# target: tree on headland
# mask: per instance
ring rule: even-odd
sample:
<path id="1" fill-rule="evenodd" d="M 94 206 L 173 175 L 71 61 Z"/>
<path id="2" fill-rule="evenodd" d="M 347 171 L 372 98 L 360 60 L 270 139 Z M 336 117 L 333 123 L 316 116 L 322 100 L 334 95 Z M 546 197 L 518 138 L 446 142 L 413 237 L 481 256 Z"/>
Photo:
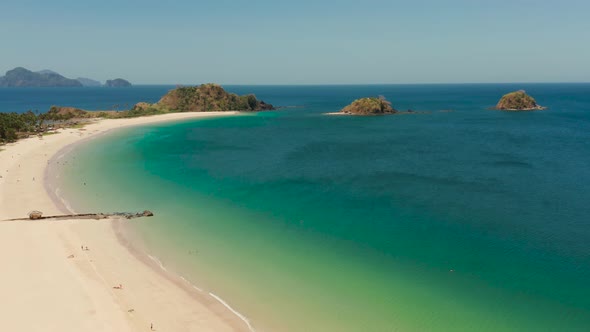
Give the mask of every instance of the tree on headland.
<path id="1" fill-rule="evenodd" d="M 35 132 L 39 124 L 39 117 L 30 110 L 24 113 L 0 113 L 0 143 L 12 142 L 19 138 L 19 133 Z"/>

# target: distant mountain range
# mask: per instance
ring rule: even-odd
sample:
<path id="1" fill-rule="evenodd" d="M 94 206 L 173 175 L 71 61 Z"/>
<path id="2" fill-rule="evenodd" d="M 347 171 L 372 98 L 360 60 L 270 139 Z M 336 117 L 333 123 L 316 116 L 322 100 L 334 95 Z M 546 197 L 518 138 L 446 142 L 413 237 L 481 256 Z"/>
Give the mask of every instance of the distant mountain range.
<path id="1" fill-rule="evenodd" d="M 35 72 L 22 67 L 17 67 L 17 68 L 7 71 L 5 76 L 0 77 L 0 87 L 96 87 L 103 86 L 101 82 L 87 78 L 69 79 L 53 71 L 47 69 Z M 104 86 L 109 87 L 128 87 L 132 84 L 121 78 L 113 80 L 108 80 Z"/>

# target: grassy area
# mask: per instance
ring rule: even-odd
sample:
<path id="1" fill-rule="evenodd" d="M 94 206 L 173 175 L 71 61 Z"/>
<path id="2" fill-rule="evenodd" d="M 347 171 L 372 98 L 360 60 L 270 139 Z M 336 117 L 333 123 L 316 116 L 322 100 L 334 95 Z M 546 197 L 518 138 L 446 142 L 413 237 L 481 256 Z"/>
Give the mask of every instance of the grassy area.
<path id="1" fill-rule="evenodd" d="M 83 123 L 76 123 L 69 125 L 67 125 L 67 128 L 78 129 L 84 128 L 85 126 L 89 124 L 90 123 L 85 122 Z"/>

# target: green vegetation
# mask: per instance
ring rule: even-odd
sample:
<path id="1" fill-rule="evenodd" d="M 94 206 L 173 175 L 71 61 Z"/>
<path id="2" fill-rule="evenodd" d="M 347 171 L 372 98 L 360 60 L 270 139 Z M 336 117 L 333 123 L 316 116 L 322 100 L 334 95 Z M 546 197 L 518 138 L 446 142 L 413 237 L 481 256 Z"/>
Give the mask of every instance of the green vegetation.
<path id="1" fill-rule="evenodd" d="M 89 122 L 77 122 L 72 124 L 71 124 L 66 127 L 70 128 L 75 129 L 80 129 L 85 127 L 88 123 Z M 52 131 L 51 133 L 53 133 Z"/>
<path id="2" fill-rule="evenodd" d="M 352 102 L 352 103 L 341 110 L 342 113 L 358 115 L 369 115 L 392 114 L 398 112 L 392 107 L 390 102 L 386 100 L 383 96 L 378 97 L 371 97 L 358 99 Z"/>
<path id="3" fill-rule="evenodd" d="M 74 120 L 104 118 L 108 119 L 123 118 L 130 118 L 153 115 L 167 113 L 164 111 L 150 106 L 149 107 L 143 108 L 137 106 L 130 110 L 122 111 L 87 111 L 71 107 L 52 106 L 48 112 L 40 115 L 41 119 L 59 122 L 65 122 Z"/>
<path id="4" fill-rule="evenodd" d="M 252 111 L 269 110 L 274 109 L 272 105 L 260 101 L 252 94 L 241 96 L 227 92 L 220 86 L 216 84 L 205 84 L 195 87 L 180 87 L 170 91 L 157 103 L 151 106 L 157 109 L 168 111 L 179 111 L 183 112 L 187 111 L 198 112 L 229 111 Z"/>
<path id="5" fill-rule="evenodd" d="M 106 114 L 108 115 L 104 118 L 130 118 L 146 116 L 161 114 L 168 113 L 165 111 L 157 108 L 151 107 L 143 109 L 139 108 L 134 108 L 130 110 L 118 112 L 114 114 Z"/>
<path id="6" fill-rule="evenodd" d="M 528 95 L 524 90 L 512 92 L 507 94 L 502 97 L 496 106 L 496 109 L 501 110 L 534 110 L 545 109 L 536 103 L 535 99 Z"/>
<path id="7" fill-rule="evenodd" d="M 214 84 L 202 84 L 204 85 L 193 87 L 181 87 L 171 90 L 156 103 L 151 104 L 143 102 L 137 103 L 131 110 L 117 112 L 113 111 L 87 112 L 83 117 L 112 118 L 128 118 L 178 112 L 249 111 L 272 110 L 273 106 L 257 99 L 253 94 L 241 96 L 226 92 L 221 86 Z"/>
<path id="8" fill-rule="evenodd" d="M 79 109 L 71 107 L 66 107 L 52 106 L 48 112 L 40 115 L 41 119 L 53 121 L 66 121 L 71 120 L 75 118 L 88 118 L 93 116 L 89 112 Z"/>
<path id="9" fill-rule="evenodd" d="M 48 112 L 38 115 L 31 111 L 23 113 L 0 113 L 0 145 L 33 135 L 50 135 L 56 132 L 47 130 L 66 127 L 71 128 L 82 128 L 88 123 L 88 119 L 96 117 L 94 113 L 70 107 L 62 107 L 52 106 Z"/>
<path id="10" fill-rule="evenodd" d="M 31 111 L 19 114 L 17 113 L 0 113 L 0 143 L 13 142 L 27 133 L 36 131 L 39 127 L 41 121 L 37 115 Z"/>
<path id="11" fill-rule="evenodd" d="M 21 114 L 15 113 L 0 113 L 0 144 L 14 141 L 32 134 L 49 135 L 48 130 L 65 127 L 72 128 L 81 128 L 93 119 L 102 118 L 110 119 L 123 118 L 131 118 L 176 112 L 238 111 L 257 111 L 274 109 L 272 105 L 259 101 L 253 94 L 240 96 L 226 92 L 221 86 L 214 84 L 206 84 L 196 87 L 183 87 L 172 90 L 167 94 L 156 104 L 138 103 L 132 109 L 123 111 L 88 111 L 72 107 L 52 106 L 48 112 L 38 115 L 30 111 Z"/>

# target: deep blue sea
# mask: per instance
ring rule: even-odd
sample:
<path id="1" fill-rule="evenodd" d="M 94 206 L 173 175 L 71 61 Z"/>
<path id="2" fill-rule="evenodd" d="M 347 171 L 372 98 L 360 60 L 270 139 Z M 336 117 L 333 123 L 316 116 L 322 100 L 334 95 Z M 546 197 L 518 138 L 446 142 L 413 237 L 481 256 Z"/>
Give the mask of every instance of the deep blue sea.
<path id="1" fill-rule="evenodd" d="M 150 253 L 200 287 L 219 295 L 250 319 L 258 331 L 590 331 L 590 84 L 466 84 L 458 85 L 283 86 L 226 86 L 231 93 L 253 93 L 267 102 L 288 108 L 270 112 L 154 125 L 121 130 L 89 142 L 69 156 L 64 194 L 77 209 L 108 211 L 154 210 L 156 217 L 133 225 L 133 231 L 144 240 Z M 0 89 L 0 111 L 46 110 L 53 104 L 92 109 L 157 101 L 171 86 L 140 86 L 127 89 L 82 88 L 72 89 Z M 368 117 L 328 116 L 358 97 L 384 95 L 396 109 L 422 111 L 414 114 Z M 504 93 L 524 89 L 548 110 L 528 112 L 505 112 L 489 110 Z"/>

